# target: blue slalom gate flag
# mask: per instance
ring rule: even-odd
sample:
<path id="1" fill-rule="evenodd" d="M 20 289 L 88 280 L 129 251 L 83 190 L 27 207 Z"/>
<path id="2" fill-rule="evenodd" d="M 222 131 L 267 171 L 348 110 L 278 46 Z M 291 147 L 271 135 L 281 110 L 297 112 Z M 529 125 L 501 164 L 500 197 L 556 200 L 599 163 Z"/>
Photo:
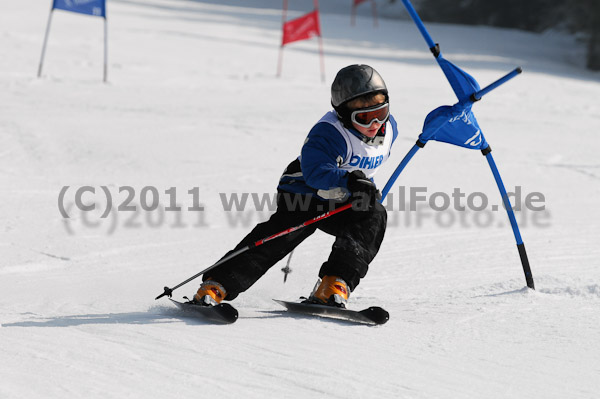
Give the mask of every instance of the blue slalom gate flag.
<path id="1" fill-rule="evenodd" d="M 98 16 L 106 18 L 106 0 L 53 0 L 53 4 L 52 9 L 57 9 L 90 15 L 94 16 Z"/>
<path id="2" fill-rule="evenodd" d="M 419 137 L 419 141 L 425 143 L 430 140 L 444 142 L 465 148 L 481 150 L 487 148 L 488 144 L 471 109 L 472 102 L 463 103 L 459 102 L 453 106 L 441 106 L 429 113 L 425 120 L 422 132 Z"/>
<path id="3" fill-rule="evenodd" d="M 445 59 L 441 55 L 437 57 L 437 61 L 454 91 L 457 97 L 460 102 L 468 101 L 472 95 L 480 90 L 480 87 L 477 81 L 470 75 L 449 61 Z"/>
<path id="4" fill-rule="evenodd" d="M 474 101 L 471 96 L 480 91 L 479 83 L 470 75 L 457 66 L 445 59 L 440 54 L 436 59 L 457 97 L 459 102 L 453 106 L 441 106 L 429 113 L 425 120 L 422 133 L 419 137 L 420 142 L 425 143 L 429 140 L 444 142 L 466 148 L 479 150 L 489 147 L 483 135 L 471 108 Z"/>

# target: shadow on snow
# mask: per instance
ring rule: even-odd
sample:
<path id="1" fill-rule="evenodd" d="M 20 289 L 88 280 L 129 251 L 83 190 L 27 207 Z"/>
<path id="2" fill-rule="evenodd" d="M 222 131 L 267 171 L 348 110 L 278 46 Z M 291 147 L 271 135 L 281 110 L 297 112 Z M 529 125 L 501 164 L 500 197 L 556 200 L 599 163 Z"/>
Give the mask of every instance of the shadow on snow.
<path id="1" fill-rule="evenodd" d="M 177 309 L 173 309 L 165 307 L 157 307 L 145 312 L 105 313 L 93 314 L 69 315 L 64 316 L 48 317 L 37 314 L 32 314 L 38 319 L 8 323 L 2 323 L 1 327 L 69 327 L 87 325 L 128 324 L 132 325 L 165 324 L 174 323 L 182 321 L 190 325 L 217 325 L 220 323 L 216 323 L 182 312 Z M 24 313 L 23 316 L 29 316 L 33 313 Z"/>

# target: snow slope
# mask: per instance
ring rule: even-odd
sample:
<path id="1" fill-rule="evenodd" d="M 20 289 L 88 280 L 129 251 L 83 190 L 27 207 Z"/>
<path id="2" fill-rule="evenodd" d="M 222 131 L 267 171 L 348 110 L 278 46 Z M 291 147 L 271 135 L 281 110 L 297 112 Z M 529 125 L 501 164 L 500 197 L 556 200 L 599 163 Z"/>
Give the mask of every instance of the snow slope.
<path id="1" fill-rule="evenodd" d="M 166 300 L 153 301 L 165 285 L 172 286 L 213 263 L 269 212 L 249 205 L 244 212 L 226 212 L 220 194 L 273 193 L 281 170 L 296 156 L 309 128 L 329 107 L 329 85 L 338 69 L 352 63 L 369 63 L 382 73 L 391 91 L 392 109 L 402 129 L 391 159 L 377 178 L 381 187 L 415 141 L 427 112 L 456 100 L 412 22 L 384 19 L 374 29 L 367 6 L 351 28 L 348 1 L 325 2 L 321 22 L 324 37 L 326 84 L 320 82 L 317 40 L 297 43 L 285 48 L 282 78 L 275 78 L 281 23 L 280 1 L 109 0 L 109 84 L 102 84 L 102 20 L 56 11 L 41 80 L 35 78 L 50 1 L 23 0 L 0 3 L 0 185 L 2 192 L 0 204 L 0 398 L 129 397 L 262 397 L 531 398 L 596 398 L 600 391 L 600 250 L 599 243 L 600 147 L 600 76 L 581 69 L 582 48 L 570 38 L 555 34 L 538 35 L 502 29 L 428 24 L 432 36 L 442 44 L 443 53 L 486 85 L 521 64 L 525 72 L 474 106 L 507 188 L 544 194 L 545 211 L 518 213 L 537 289 L 527 290 L 510 227 L 503 212 L 435 212 L 426 206 L 419 213 L 398 211 L 398 190 L 384 245 L 350 302 L 355 309 L 377 303 L 391 311 L 391 321 L 376 328 L 283 315 L 271 298 L 294 299 L 309 292 L 334 239 L 318 232 L 295 251 L 288 283 L 282 284 L 281 262 L 234 302 L 241 319 L 232 326 L 214 326 L 178 313 Z M 397 184 L 451 194 L 456 187 L 466 194 L 484 193 L 493 205 L 501 202 L 489 168 L 480 153 L 432 142 L 411 161 Z M 163 208 L 172 198 L 164 192 L 172 187 L 182 211 L 141 211 L 141 192 L 155 186 Z M 135 193 L 137 212 L 115 211 L 100 219 L 106 201 L 101 186 L 112 193 L 115 206 L 123 203 L 128 185 Z M 99 205 L 94 212 L 77 212 L 73 204 L 76 189 L 85 186 L 96 187 L 96 194 L 85 193 L 83 202 Z M 58 210 L 59 194 L 66 185 L 65 203 L 71 219 L 64 219 Z M 176 291 L 177 297 L 194 293 L 195 281 Z M 205 212 L 191 211 L 194 191 Z M 290 17 L 306 11 L 296 1 Z"/>

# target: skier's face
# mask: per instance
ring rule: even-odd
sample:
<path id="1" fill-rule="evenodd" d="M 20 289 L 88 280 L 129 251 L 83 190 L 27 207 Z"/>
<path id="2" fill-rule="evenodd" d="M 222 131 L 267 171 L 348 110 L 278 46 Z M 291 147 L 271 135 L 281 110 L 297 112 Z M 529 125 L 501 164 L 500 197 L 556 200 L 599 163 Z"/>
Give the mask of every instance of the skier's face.
<path id="1" fill-rule="evenodd" d="M 385 103 L 385 97 L 383 94 L 379 94 L 370 101 L 355 100 L 355 101 L 349 103 L 349 107 L 352 111 L 360 109 L 371 108 Z M 355 129 L 360 133 L 370 138 L 375 137 L 375 136 L 381 127 L 384 122 L 380 123 L 376 118 L 370 126 L 366 127 L 359 125 L 353 121 L 352 124 Z"/>

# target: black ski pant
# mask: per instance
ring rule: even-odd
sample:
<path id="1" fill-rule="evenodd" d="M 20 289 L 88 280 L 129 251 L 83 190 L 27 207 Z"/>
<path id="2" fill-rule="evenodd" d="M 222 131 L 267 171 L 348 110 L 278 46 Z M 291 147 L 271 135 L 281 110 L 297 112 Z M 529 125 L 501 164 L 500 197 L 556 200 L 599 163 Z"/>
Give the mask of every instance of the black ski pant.
<path id="1" fill-rule="evenodd" d="M 212 279 L 223 285 L 227 292 L 226 300 L 232 300 L 251 286 L 274 265 L 288 254 L 298 245 L 318 229 L 336 237 L 328 260 L 321 265 L 319 277 L 330 275 L 341 277 L 352 292 L 367 272 L 369 265 L 377 253 L 383 240 L 387 221 L 386 209 L 377 201 L 369 210 L 349 209 L 307 226 L 284 236 L 276 238 L 241 254 L 208 272 L 203 276 L 203 280 Z M 312 196 L 280 192 L 278 196 L 277 209 L 268 221 L 259 224 L 229 253 L 287 229 L 298 225 L 330 210 L 344 205 L 346 203 L 335 203 L 319 200 Z"/>

